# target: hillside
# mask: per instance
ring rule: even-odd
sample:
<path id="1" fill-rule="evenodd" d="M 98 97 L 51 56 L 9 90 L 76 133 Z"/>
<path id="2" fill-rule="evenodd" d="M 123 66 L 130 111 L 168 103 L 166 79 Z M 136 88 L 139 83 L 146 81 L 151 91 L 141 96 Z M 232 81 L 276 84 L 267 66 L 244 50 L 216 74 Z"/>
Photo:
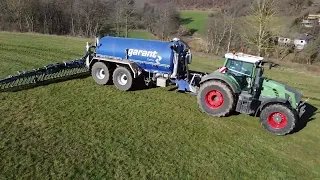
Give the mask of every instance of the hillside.
<path id="1" fill-rule="evenodd" d="M 204 35 L 209 14 L 215 12 L 213 11 L 207 11 L 187 10 L 184 10 L 180 11 L 180 16 L 183 27 L 184 26 L 189 29 L 193 32 L 197 34 Z"/>
<path id="2" fill-rule="evenodd" d="M 309 119 L 304 120 L 299 131 L 287 136 L 279 137 L 265 131 L 259 123 L 259 119 L 243 115 L 236 115 L 226 118 L 213 118 L 200 112 L 194 96 L 170 91 L 172 87 L 141 90 L 132 92 L 120 92 L 113 86 L 97 86 L 91 77 L 87 77 L 16 92 L 0 93 L 0 179 L 61 179 L 65 178 L 76 179 L 317 179 L 320 175 L 320 144 L 320 115 L 319 110 Z M 0 37 L 0 77 L 4 77 L 19 70 L 27 70 L 43 66 L 50 63 L 66 61 L 81 57 L 84 53 L 86 41 L 93 41 L 88 39 L 32 34 L 24 34 L 1 32 Z M 278 69 L 266 70 L 266 75 L 300 90 L 310 99 L 309 103 L 320 108 L 319 77 L 304 73 L 299 73 Z M 223 64 L 222 60 L 196 56 L 190 69 L 211 72 Z"/>

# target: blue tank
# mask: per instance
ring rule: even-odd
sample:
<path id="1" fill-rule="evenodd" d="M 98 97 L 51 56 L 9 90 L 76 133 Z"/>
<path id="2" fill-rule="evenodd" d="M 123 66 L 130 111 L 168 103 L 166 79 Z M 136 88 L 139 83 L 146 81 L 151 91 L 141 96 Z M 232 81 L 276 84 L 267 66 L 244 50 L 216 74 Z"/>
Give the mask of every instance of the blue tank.
<path id="1" fill-rule="evenodd" d="M 117 58 L 126 59 L 126 49 L 128 53 L 128 59 L 129 59 L 137 63 L 137 65 L 146 71 L 154 73 L 156 72 L 165 73 L 171 74 L 173 72 L 174 64 L 173 65 L 174 59 L 174 51 L 170 48 L 174 44 L 178 45 L 178 47 L 183 47 L 177 42 L 168 42 L 152 40 L 147 40 L 128 38 L 123 38 L 106 36 L 106 37 L 101 38 L 99 42 L 99 46 L 97 47 L 96 54 L 100 56 L 113 57 Z M 182 52 L 183 48 L 179 48 L 179 51 Z"/>

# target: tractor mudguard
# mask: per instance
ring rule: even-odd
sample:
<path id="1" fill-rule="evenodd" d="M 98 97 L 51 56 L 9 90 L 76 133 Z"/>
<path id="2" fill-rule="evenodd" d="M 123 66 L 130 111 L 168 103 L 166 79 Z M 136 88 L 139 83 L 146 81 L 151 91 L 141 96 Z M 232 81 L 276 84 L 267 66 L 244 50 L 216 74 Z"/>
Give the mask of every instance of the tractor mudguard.
<path id="1" fill-rule="evenodd" d="M 233 82 L 233 80 L 227 76 L 222 74 L 216 73 L 213 73 L 203 76 L 200 82 L 200 85 L 207 81 L 212 80 L 219 80 L 224 82 L 231 87 L 232 91 L 237 94 L 240 94 L 241 92 L 239 85 L 238 86 L 237 82 Z"/>
<path id="2" fill-rule="evenodd" d="M 264 106 L 269 103 L 281 103 L 285 104 L 289 103 L 290 104 L 288 100 L 287 99 L 279 98 L 268 98 L 266 99 L 261 99 L 261 103 L 256 112 L 255 115 L 257 115 L 257 113 L 261 111 Z"/>

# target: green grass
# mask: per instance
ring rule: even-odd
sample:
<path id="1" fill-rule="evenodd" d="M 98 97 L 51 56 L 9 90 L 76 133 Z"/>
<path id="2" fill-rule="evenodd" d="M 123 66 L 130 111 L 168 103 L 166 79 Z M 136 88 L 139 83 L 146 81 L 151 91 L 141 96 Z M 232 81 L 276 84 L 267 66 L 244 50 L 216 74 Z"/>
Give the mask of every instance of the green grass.
<path id="1" fill-rule="evenodd" d="M 128 36 L 131 38 L 147 39 L 155 39 L 155 37 L 150 33 L 146 31 L 138 30 L 134 30 L 130 31 Z"/>
<path id="2" fill-rule="evenodd" d="M 193 30 L 202 37 L 205 34 L 206 26 L 208 18 L 208 15 L 215 12 L 216 11 L 210 11 L 192 10 L 181 10 L 180 13 L 180 17 L 182 21 L 184 26 L 191 30 Z M 278 28 L 276 30 L 284 33 L 287 33 L 289 30 L 289 28 L 294 19 L 294 17 L 277 17 L 279 18 L 275 18 L 274 22 Z M 250 16 L 248 16 L 243 18 L 239 18 L 239 23 L 240 21 L 241 20 L 245 20 L 245 18 L 250 18 Z M 243 23 L 238 24 L 243 28 L 241 24 L 243 25 Z"/>
<path id="3" fill-rule="evenodd" d="M 0 93 L 0 179 L 66 179 L 214 179 L 320 179 L 320 132 L 320 116 L 319 111 L 303 130 L 292 135 L 281 137 L 270 134 L 261 127 L 257 118 L 241 115 L 224 118 L 214 118 L 200 112 L 194 96 L 168 91 L 172 87 L 126 92 L 120 92 L 113 86 L 99 86 L 89 77 L 50 85 L 13 93 Z M 0 77 L 13 74 L 18 70 L 37 68 L 49 63 L 71 60 L 84 54 L 86 39 L 41 35 L 5 33 L 0 33 Z M 268 76 L 302 90 L 314 106 L 320 107 L 319 77 L 274 69 L 266 72 Z M 217 60 L 195 57 L 192 67 L 193 70 L 212 71 L 222 64 L 222 60 Z"/>
<path id="4" fill-rule="evenodd" d="M 191 30 L 195 30 L 197 34 L 203 35 L 205 32 L 206 25 L 208 17 L 209 14 L 213 12 L 214 11 L 207 11 L 187 10 L 183 10 L 181 11 L 180 12 L 180 16 L 182 20 L 186 22 L 184 25 L 189 29 Z"/>

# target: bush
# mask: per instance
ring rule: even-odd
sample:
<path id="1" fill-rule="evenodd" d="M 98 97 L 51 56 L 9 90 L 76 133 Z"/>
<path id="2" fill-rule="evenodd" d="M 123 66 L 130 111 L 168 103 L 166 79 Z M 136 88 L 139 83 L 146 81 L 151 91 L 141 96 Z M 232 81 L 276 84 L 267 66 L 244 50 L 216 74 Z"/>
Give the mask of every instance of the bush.
<path id="1" fill-rule="evenodd" d="M 183 26 L 181 26 L 178 30 L 178 36 L 192 36 L 193 34 L 192 30 L 189 29 Z"/>

